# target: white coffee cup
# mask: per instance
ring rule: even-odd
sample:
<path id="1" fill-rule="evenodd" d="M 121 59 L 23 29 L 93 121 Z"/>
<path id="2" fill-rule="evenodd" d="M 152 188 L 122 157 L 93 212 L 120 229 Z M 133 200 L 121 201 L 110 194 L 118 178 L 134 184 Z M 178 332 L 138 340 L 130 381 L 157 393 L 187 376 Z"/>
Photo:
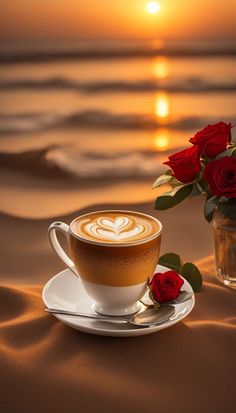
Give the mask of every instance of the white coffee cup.
<path id="1" fill-rule="evenodd" d="M 118 315 L 131 314 L 139 310 L 139 301 L 145 292 L 147 282 L 152 276 L 158 261 L 161 241 L 162 224 L 156 218 L 137 212 L 117 210 L 107 210 L 85 214 L 72 221 L 70 225 L 60 222 L 53 222 L 49 228 L 49 239 L 54 250 L 62 260 L 81 281 L 85 289 L 95 302 L 95 310 L 100 314 Z M 60 230 L 68 239 L 71 257 L 70 259 L 60 245 L 55 232 Z"/>

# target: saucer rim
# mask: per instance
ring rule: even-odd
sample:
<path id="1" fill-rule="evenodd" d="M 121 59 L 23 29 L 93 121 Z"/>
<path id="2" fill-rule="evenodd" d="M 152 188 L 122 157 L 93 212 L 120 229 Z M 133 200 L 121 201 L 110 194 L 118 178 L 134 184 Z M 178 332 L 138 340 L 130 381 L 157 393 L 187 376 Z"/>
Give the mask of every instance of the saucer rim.
<path id="1" fill-rule="evenodd" d="M 70 316 L 55 314 L 52 315 L 57 318 L 57 319 L 70 327 L 83 332 L 90 334 L 103 336 L 124 337 L 133 337 L 138 336 L 145 335 L 157 332 L 170 327 L 178 323 L 190 314 L 193 309 L 195 305 L 195 295 L 190 284 L 180 274 L 180 276 L 188 287 L 188 291 L 193 292 L 192 297 L 185 303 L 190 302 L 191 304 L 188 310 L 178 318 L 174 320 L 168 320 L 159 325 L 148 327 L 143 327 L 134 328 L 132 325 L 130 329 L 103 328 L 81 325 L 74 323 L 73 318 Z M 75 276 L 69 268 L 66 268 L 53 276 L 44 286 L 42 292 L 42 299 L 46 307 L 50 307 L 50 304 L 46 298 L 46 294 L 55 280 L 62 276 L 67 272 L 71 273 L 75 278 Z M 169 268 L 163 266 L 158 264 L 155 270 L 159 272 L 164 272 L 169 271 Z M 79 278 L 78 280 L 80 283 L 81 281 Z M 145 307 L 142 303 L 140 304 Z"/>

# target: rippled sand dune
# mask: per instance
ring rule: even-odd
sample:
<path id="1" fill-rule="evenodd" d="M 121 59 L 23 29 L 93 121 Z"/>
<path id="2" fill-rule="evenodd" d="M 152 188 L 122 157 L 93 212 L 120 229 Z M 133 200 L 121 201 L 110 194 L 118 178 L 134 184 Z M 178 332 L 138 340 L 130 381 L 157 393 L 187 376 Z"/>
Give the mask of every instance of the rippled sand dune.
<path id="1" fill-rule="evenodd" d="M 25 255 L 25 265 L 15 271 L 26 284 L 34 277 L 37 282 L 37 286 L 20 286 L 18 283 L 0 287 L 1 312 L 0 316 L 1 372 L 1 406 L 13 412 L 17 404 L 20 408 L 19 412 L 30 412 L 32 407 L 32 400 L 35 400 L 34 413 L 43 412 L 45 405 L 53 413 L 55 399 L 60 407 L 61 412 L 73 411 L 76 403 L 81 411 L 94 411 L 94 400 L 105 409 L 109 409 L 114 403 L 114 398 L 119 399 L 119 407 L 115 404 L 112 408 L 114 412 L 127 411 L 155 411 L 157 400 L 159 409 L 164 412 L 188 412 L 190 407 L 192 413 L 199 413 L 199 403 L 210 413 L 225 411 L 232 412 L 233 389 L 228 380 L 233 378 L 235 346 L 233 345 L 236 331 L 235 296 L 234 292 L 218 284 L 212 271 L 214 267 L 213 257 L 209 257 L 200 266 L 204 275 L 204 286 L 201 292 L 197 294 L 195 308 L 185 321 L 171 328 L 152 335 L 127 339 L 112 339 L 105 337 L 90 336 L 71 329 L 61 323 L 52 316 L 44 312 L 44 307 L 41 299 L 42 279 L 47 278 L 52 270 L 57 268 L 50 253 L 50 260 L 46 255 L 36 266 L 32 265 L 32 273 L 26 277 L 27 259 Z M 27 252 L 31 253 L 29 246 L 25 245 Z M 174 388 L 178 395 L 169 392 Z M 37 274 L 39 266 L 42 276 Z M 14 388 L 14 397 L 10 392 Z M 109 382 L 109 393 L 107 388 Z"/>

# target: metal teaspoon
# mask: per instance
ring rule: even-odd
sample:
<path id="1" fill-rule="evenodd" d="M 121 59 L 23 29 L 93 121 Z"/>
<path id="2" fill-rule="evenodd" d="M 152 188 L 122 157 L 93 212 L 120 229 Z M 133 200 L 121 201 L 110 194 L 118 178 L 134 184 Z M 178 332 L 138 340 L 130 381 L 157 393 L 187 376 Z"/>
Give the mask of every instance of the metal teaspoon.
<path id="1" fill-rule="evenodd" d="M 49 308 L 45 309 L 46 312 L 56 314 L 80 317 L 99 320 L 101 321 L 113 323 L 127 323 L 138 326 L 143 327 L 149 327 L 157 325 L 162 323 L 166 321 L 173 315 L 175 311 L 175 307 L 170 305 L 161 306 L 158 310 L 152 308 L 147 308 L 140 312 L 131 315 L 119 316 L 108 316 L 96 314 L 92 314 L 82 313 L 65 310 L 54 308 Z"/>

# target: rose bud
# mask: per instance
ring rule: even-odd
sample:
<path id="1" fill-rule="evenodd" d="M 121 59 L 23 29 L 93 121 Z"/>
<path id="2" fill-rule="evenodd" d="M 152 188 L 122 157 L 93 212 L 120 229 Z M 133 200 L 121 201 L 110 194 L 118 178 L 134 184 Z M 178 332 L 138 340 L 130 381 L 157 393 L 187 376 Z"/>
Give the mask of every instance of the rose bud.
<path id="1" fill-rule="evenodd" d="M 176 298 L 179 294 L 182 286 L 184 282 L 182 278 L 175 271 L 171 270 L 164 273 L 158 273 L 154 274 L 152 280 L 150 281 L 149 286 L 155 300 L 160 303 L 167 301 L 170 301 Z"/>
<path id="2" fill-rule="evenodd" d="M 179 181 L 183 183 L 188 183 L 193 181 L 199 172 L 201 168 L 200 161 L 200 157 L 198 148 L 194 146 L 183 150 L 170 156 L 168 161 L 163 163 L 167 165 L 172 169 L 174 177 Z"/>
<path id="3" fill-rule="evenodd" d="M 211 158 L 215 157 L 220 153 L 226 150 L 228 144 L 231 140 L 231 127 L 232 129 L 231 123 L 227 124 L 224 122 L 220 122 L 213 125 L 209 125 L 195 134 L 190 140 L 191 143 L 198 146 L 201 154 L 205 155 Z"/>

